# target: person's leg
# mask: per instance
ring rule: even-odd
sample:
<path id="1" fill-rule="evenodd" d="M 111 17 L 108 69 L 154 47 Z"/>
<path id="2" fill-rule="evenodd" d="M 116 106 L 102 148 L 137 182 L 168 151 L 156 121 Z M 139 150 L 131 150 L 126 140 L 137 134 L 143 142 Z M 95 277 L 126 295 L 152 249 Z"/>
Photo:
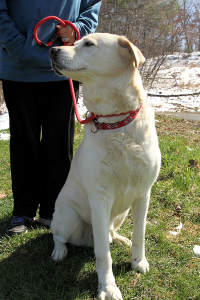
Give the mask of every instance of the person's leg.
<path id="1" fill-rule="evenodd" d="M 31 225 L 37 209 L 41 195 L 43 191 L 41 188 L 41 174 L 40 155 L 39 151 L 40 147 L 41 116 L 40 115 L 41 107 L 40 92 L 37 87 L 37 83 L 28 83 L 7 81 L 3 81 L 3 90 L 6 104 L 9 112 L 10 124 L 10 154 L 11 168 L 12 186 L 14 201 L 13 218 L 6 230 L 5 235 L 7 237 L 25 232 Z"/>
<path id="2" fill-rule="evenodd" d="M 28 83 L 7 81 L 3 81 L 3 90 L 6 104 L 9 112 L 10 124 L 10 153 L 11 169 L 12 185 L 14 200 L 14 205 L 13 216 L 25 216 L 31 218 L 35 216 L 39 201 L 41 170 L 39 154 L 40 130 L 40 110 L 39 91 L 34 83 Z"/>
<path id="3" fill-rule="evenodd" d="M 74 110 L 68 81 L 63 81 L 59 82 L 55 82 L 47 83 L 44 104 L 42 112 L 43 119 L 42 124 L 41 156 L 43 177 L 43 186 L 45 189 L 45 193 L 44 198 L 40 200 L 40 216 L 42 219 L 51 218 L 54 211 L 55 201 L 67 178 L 69 171 L 73 154 L 74 131 L 75 127 Z M 78 82 L 74 82 L 74 84 L 76 99 L 78 99 L 79 90 L 79 86 Z"/>

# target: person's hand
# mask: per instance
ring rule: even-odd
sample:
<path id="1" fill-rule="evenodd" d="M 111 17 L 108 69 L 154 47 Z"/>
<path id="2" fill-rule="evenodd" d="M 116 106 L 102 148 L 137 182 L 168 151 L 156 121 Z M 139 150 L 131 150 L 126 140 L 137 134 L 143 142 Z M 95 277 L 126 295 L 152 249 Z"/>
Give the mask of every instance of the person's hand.
<path id="1" fill-rule="evenodd" d="M 74 44 L 75 40 L 75 31 L 70 27 L 72 26 L 66 25 L 66 27 L 61 26 L 63 25 L 58 25 L 56 26 L 59 31 L 59 34 L 61 38 L 63 43 L 67 42 L 67 45 L 70 46 Z"/>

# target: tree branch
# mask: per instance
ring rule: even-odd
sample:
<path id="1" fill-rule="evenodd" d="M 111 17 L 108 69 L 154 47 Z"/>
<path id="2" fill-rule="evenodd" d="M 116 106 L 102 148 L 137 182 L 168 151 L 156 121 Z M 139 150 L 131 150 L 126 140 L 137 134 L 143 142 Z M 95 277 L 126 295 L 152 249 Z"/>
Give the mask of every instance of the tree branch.
<path id="1" fill-rule="evenodd" d="M 169 95 L 155 94 L 148 93 L 148 96 L 155 97 L 166 97 L 167 98 L 172 97 L 176 97 L 189 96 L 193 96 L 200 95 L 200 91 L 195 93 L 189 94 L 177 94 Z"/>

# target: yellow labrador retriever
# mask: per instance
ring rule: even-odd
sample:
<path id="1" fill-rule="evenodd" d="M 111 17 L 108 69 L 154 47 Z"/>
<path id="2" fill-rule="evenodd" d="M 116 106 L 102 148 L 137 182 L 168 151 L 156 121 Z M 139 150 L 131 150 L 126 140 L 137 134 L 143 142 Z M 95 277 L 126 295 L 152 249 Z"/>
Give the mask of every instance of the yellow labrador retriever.
<path id="1" fill-rule="evenodd" d="M 138 68 L 145 60 L 140 50 L 124 37 L 110 34 L 96 33 L 83 38 L 72 47 L 53 47 L 50 52 L 53 68 L 57 73 L 79 81 L 83 83 L 83 92 L 84 102 L 89 112 L 93 112 L 97 117 L 97 121 L 86 124 L 84 138 L 73 159 L 70 172 L 66 182 L 57 199 L 51 227 L 55 246 L 52 255 L 53 261 L 62 260 L 67 254 L 66 242 L 76 245 L 94 246 L 99 286 L 99 299 L 122 299 L 121 292 L 115 283 L 115 279 L 112 270 L 112 262 L 109 243 L 114 242 L 118 245 L 126 244 L 131 247 L 132 268 L 144 273 L 149 270 L 149 265 L 145 256 L 145 228 L 151 188 L 159 173 L 161 158 L 154 121 L 154 111 L 146 102 L 146 93 L 143 88 Z M 131 206 L 133 213 L 133 231 L 132 242 L 116 232 L 123 222 L 128 213 Z M 135 117 L 130 120 L 131 115 L 130 110 Z"/>

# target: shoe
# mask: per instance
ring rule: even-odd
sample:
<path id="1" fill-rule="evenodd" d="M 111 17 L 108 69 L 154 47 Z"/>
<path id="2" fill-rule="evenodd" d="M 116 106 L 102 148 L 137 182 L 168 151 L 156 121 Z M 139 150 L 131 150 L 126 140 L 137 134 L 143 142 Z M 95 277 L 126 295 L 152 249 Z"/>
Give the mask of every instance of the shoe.
<path id="1" fill-rule="evenodd" d="M 28 230 L 28 228 L 30 228 L 33 222 L 33 218 L 31 218 L 24 216 L 13 216 L 11 223 L 9 225 L 6 230 L 5 235 L 6 238 L 9 238 L 14 235 L 19 235 L 24 232 L 27 232 Z"/>
<path id="2" fill-rule="evenodd" d="M 39 224 L 49 227 L 51 226 L 52 217 L 44 218 L 39 217 L 38 222 Z"/>

